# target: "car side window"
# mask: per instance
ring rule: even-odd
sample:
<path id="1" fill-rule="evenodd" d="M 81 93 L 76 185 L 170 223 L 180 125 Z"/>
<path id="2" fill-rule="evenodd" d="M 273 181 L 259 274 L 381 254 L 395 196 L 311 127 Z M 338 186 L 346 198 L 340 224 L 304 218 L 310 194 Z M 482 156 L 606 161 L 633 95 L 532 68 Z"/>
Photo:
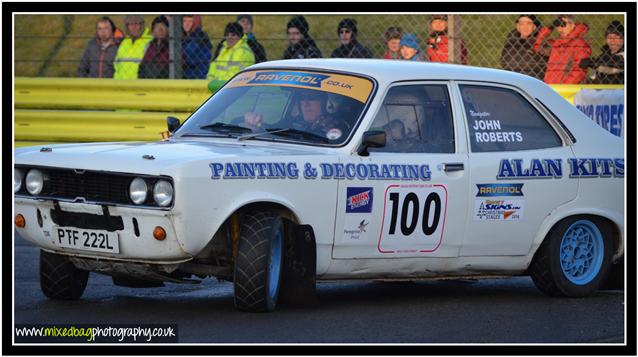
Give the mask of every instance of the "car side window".
<path id="1" fill-rule="evenodd" d="M 373 122 L 371 129 L 385 130 L 386 134 L 386 146 L 381 148 L 370 148 L 371 152 L 433 153 L 453 153 L 455 149 L 453 129 L 453 122 L 447 86 L 440 84 L 426 84 L 424 85 L 410 85 L 396 86 L 391 88 L 385 98 L 382 106 Z"/>
<path id="2" fill-rule="evenodd" d="M 468 124 L 472 152 L 516 151 L 548 148 L 561 146 L 562 142 L 559 136 L 541 114 L 521 95 L 515 91 L 508 88 L 474 85 L 459 85 Z"/>

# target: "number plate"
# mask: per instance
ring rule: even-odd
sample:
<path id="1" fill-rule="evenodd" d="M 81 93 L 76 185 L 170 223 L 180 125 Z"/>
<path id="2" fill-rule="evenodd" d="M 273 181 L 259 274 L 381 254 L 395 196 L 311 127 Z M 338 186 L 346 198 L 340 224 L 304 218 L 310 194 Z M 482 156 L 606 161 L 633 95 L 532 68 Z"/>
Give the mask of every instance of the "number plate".
<path id="1" fill-rule="evenodd" d="M 66 248 L 70 248 L 80 250 L 113 253 L 119 253 L 119 247 L 118 234 L 115 232 L 111 232 L 100 230 L 91 230 L 68 227 L 61 227 L 55 226 L 53 229 L 53 241 L 55 245 Z"/>

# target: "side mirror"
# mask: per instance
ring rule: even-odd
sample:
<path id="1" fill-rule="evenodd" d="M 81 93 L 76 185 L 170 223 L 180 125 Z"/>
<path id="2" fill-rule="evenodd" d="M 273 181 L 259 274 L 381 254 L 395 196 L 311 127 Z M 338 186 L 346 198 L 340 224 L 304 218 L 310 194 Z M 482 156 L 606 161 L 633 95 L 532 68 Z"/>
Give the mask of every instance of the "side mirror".
<path id="1" fill-rule="evenodd" d="M 168 116 L 167 119 L 167 124 L 168 130 L 171 134 L 172 133 L 180 126 L 180 122 L 179 119 L 174 117 Z"/>
<path id="2" fill-rule="evenodd" d="M 361 156 L 369 156 L 368 148 L 373 148 L 384 147 L 386 144 L 386 134 L 384 130 L 372 130 L 364 132 L 361 145 L 357 153 Z"/>

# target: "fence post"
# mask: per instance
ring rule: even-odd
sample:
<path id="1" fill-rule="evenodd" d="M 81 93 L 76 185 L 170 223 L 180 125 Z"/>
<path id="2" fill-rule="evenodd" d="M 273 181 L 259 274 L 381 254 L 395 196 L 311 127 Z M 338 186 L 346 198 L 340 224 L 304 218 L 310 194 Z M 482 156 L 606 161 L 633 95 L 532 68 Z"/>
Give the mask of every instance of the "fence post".
<path id="1" fill-rule="evenodd" d="M 457 64 L 462 63 L 461 60 L 462 53 L 461 48 L 461 19 L 460 15 L 450 15 L 448 23 L 448 63 L 455 63 Z"/>
<path id="2" fill-rule="evenodd" d="M 178 15 L 173 15 L 171 18 L 169 40 L 169 78 L 174 79 L 182 79 L 182 51 L 181 47 L 182 39 L 182 16 Z"/>

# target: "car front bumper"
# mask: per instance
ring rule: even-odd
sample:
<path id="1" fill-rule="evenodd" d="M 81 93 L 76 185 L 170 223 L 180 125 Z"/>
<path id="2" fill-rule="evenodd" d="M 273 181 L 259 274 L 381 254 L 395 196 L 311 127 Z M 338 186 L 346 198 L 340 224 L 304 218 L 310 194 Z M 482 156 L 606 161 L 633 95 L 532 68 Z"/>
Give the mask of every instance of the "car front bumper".
<path id="1" fill-rule="evenodd" d="M 82 203 L 58 202 L 48 200 L 16 197 L 14 201 L 14 215 L 22 214 L 26 223 L 22 228 L 16 227 L 16 231 L 25 239 L 46 250 L 71 256 L 91 258 L 98 258 L 115 261 L 162 264 L 177 263 L 192 259 L 192 256 L 186 253 L 178 241 L 170 210 L 147 209 L 132 207 L 110 206 Z M 117 234 L 119 253 L 88 251 L 90 250 L 63 247 L 55 243 L 55 229 L 67 227 L 87 229 L 82 221 L 105 222 L 103 227 L 97 227 L 98 230 L 110 230 Z M 166 238 L 162 240 L 154 239 L 153 232 L 156 226 L 164 229 L 166 233 Z M 107 218 L 105 212 L 111 217 L 111 221 L 117 221 L 116 225 L 108 227 Z M 60 219 L 63 215 L 67 219 Z"/>

